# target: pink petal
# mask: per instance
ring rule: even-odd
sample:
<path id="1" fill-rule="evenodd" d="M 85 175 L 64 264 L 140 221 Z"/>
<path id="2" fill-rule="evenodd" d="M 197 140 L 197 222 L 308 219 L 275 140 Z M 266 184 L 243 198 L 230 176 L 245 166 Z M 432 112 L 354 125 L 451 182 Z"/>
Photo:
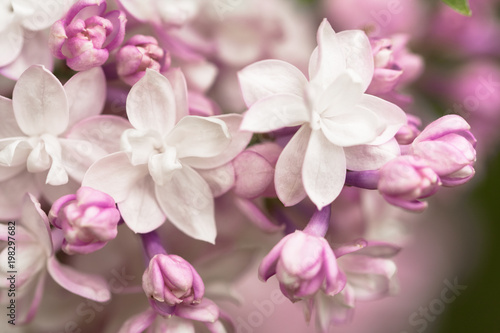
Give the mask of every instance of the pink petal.
<path id="1" fill-rule="evenodd" d="M 3 119 L 0 123 L 0 139 L 20 136 L 24 136 L 24 133 L 20 129 L 17 123 L 14 113 L 12 101 L 6 97 L 0 96 L 0 119 Z"/>
<path id="2" fill-rule="evenodd" d="M 286 62 L 278 60 L 265 60 L 250 65 L 246 67 L 238 73 L 239 80 L 244 100 L 248 107 L 252 106 L 255 102 L 269 96 L 277 94 L 290 94 L 302 97 L 307 80 L 301 71 L 292 65 Z"/>
<path id="3" fill-rule="evenodd" d="M 266 281 L 272 276 L 276 273 L 276 269 L 277 263 L 281 255 L 284 246 L 289 239 L 293 234 L 289 234 L 281 239 L 263 259 L 258 269 L 258 275 L 260 280 Z"/>
<path id="4" fill-rule="evenodd" d="M 322 87 L 325 88 L 329 86 L 346 68 L 346 61 L 339 41 L 335 32 L 332 28 L 327 19 L 324 19 L 321 24 L 317 32 L 317 40 L 318 46 L 311 56 L 309 64 L 309 80 L 316 82 Z"/>
<path id="5" fill-rule="evenodd" d="M 69 117 L 68 104 L 65 92 L 62 85 L 56 77 L 42 66 L 34 65 L 27 69 L 21 76 L 17 82 L 13 92 L 13 106 L 16 119 L 21 130 L 27 135 L 34 136 L 49 133 L 54 135 L 58 135 L 64 132 L 68 125 Z"/>
<path id="6" fill-rule="evenodd" d="M 219 315 L 219 310 L 216 304 L 210 300 L 205 297 L 199 304 L 193 305 L 178 305 L 175 311 L 175 315 L 186 319 L 204 322 L 208 322 L 213 323 L 218 319 Z"/>
<path id="7" fill-rule="evenodd" d="M 285 206 L 292 206 L 304 199 L 306 195 L 302 180 L 302 168 L 311 132 L 309 125 L 303 125 L 292 138 L 283 150 L 276 164 L 275 179 L 275 186 L 278 197 Z"/>
<path id="8" fill-rule="evenodd" d="M 59 263 L 55 257 L 51 257 L 48 261 L 47 266 L 48 271 L 52 278 L 63 288 L 75 294 L 94 301 L 101 302 L 105 302 L 109 300 L 111 296 L 106 280 L 100 276 L 83 273 L 76 270 L 66 265 Z"/>
<path id="9" fill-rule="evenodd" d="M 365 94 L 358 106 L 360 106 L 375 113 L 382 121 L 386 126 L 385 130 L 374 140 L 368 144 L 375 145 L 379 145 L 385 143 L 394 137 L 397 132 L 403 125 L 407 124 L 407 120 L 405 112 L 401 108 L 394 104 L 377 97 Z"/>
<path id="10" fill-rule="evenodd" d="M 239 196 L 245 198 L 255 198 L 263 193 L 269 186 L 273 182 L 275 169 L 266 159 L 259 154 L 251 151 L 244 151 L 236 157 L 233 163 L 236 176 L 236 181 L 234 185 L 234 193 Z"/>
<path id="11" fill-rule="evenodd" d="M 339 194 L 343 187 L 346 174 L 346 166 L 345 155 L 342 147 L 337 146 L 328 141 L 321 131 L 313 131 L 310 138 L 304 160 L 302 172 L 302 177 L 305 190 L 312 202 L 315 203 L 319 210 L 332 202 Z"/>
<path id="12" fill-rule="evenodd" d="M 134 186 L 132 186 L 126 199 L 117 204 L 123 218 L 128 227 L 133 231 L 137 233 L 146 233 L 156 229 L 165 222 L 166 218 L 160 207 L 156 198 L 154 183 L 151 177 L 144 177 L 140 180 L 135 182 Z"/>
<path id="13" fill-rule="evenodd" d="M 455 115 L 446 115 L 434 121 L 425 128 L 417 137 L 414 142 L 417 143 L 422 141 L 431 140 L 442 136 L 449 133 L 451 129 L 455 132 L 464 131 L 470 130 L 470 126 L 461 116 Z"/>
<path id="14" fill-rule="evenodd" d="M 226 115 L 215 116 L 211 118 L 222 120 L 226 124 L 231 137 L 231 142 L 222 153 L 214 157 L 206 158 L 199 158 L 193 157 L 183 159 L 183 163 L 187 164 L 195 168 L 204 169 L 208 169 L 218 167 L 231 161 L 241 152 L 246 148 L 252 137 L 252 133 L 239 130 L 243 117 L 237 114 L 224 114 Z"/>
<path id="15" fill-rule="evenodd" d="M 156 196 L 160 206 L 170 222 L 189 236 L 193 238 L 209 242 L 214 243 L 216 235 L 216 229 L 214 217 L 214 204 L 212 194 L 208 185 L 199 174 L 188 166 L 183 166 L 182 169 L 175 171 L 171 181 L 162 186 L 156 186 Z"/>
<path id="16" fill-rule="evenodd" d="M 127 113 L 130 123 L 137 129 L 146 131 L 151 130 L 166 134 L 170 132 L 176 122 L 176 100 L 174 92 L 170 83 L 164 76 L 153 70 L 147 69 L 144 77 L 142 78 L 133 86 L 128 95 L 126 105 Z"/>
<path id="17" fill-rule="evenodd" d="M 23 293 L 22 300 L 18 301 L 16 324 L 19 325 L 25 324 L 33 320 L 41 303 L 45 286 L 46 277 L 47 275 L 45 271 L 44 271 L 39 274 L 39 276 L 30 281 L 28 286 L 23 288 Z"/>
<path id="18" fill-rule="evenodd" d="M 29 38 L 26 38 L 20 53 L 15 60 L 8 65 L 0 69 L 0 73 L 5 76 L 14 80 L 18 79 L 26 69 L 33 65 L 39 64 L 45 66 L 51 72 L 53 68 L 53 60 L 52 55 L 47 48 L 47 35 L 43 32 L 29 32 Z M 6 51 L 2 48 L 4 52 Z"/>
<path id="19" fill-rule="evenodd" d="M 0 52 L 0 67 L 6 66 L 14 61 L 18 57 L 21 52 L 23 45 L 24 38 L 23 37 L 24 32 L 22 27 L 17 24 L 8 24 L 7 29 L 2 31 L 2 38 L 0 38 L 0 48 L 3 52 Z"/>
<path id="20" fill-rule="evenodd" d="M 125 119 L 119 116 L 107 115 L 100 115 L 87 118 L 75 124 L 66 134 L 67 139 L 86 141 L 106 152 L 109 154 L 120 151 L 120 137 L 125 130 L 132 128 L 132 125 Z"/>
<path id="21" fill-rule="evenodd" d="M 140 166 L 131 166 L 127 153 L 123 152 L 118 152 L 107 156 L 101 159 L 92 165 L 87 172 L 81 186 L 87 186 L 101 191 L 110 195 L 118 203 L 126 199 L 136 182 L 140 180 L 148 174 L 148 170 L 146 165 Z"/>
<path id="22" fill-rule="evenodd" d="M 430 167 L 439 175 L 447 175 L 461 169 L 465 166 L 471 163 L 471 160 L 464 155 L 457 147 L 442 141 L 423 141 L 414 146 L 413 150 L 415 154 L 426 160 Z M 446 156 L 446 158 L 442 157 Z"/>
<path id="23" fill-rule="evenodd" d="M 77 73 L 67 81 L 64 87 L 68 99 L 69 109 L 69 121 L 68 128 L 70 128 L 78 122 L 86 118 L 100 114 L 103 109 L 106 97 L 106 79 L 103 71 L 101 67 L 96 67 L 89 70 Z"/>
<path id="24" fill-rule="evenodd" d="M 213 157 L 219 155 L 227 148 L 230 143 L 231 139 L 227 126 L 222 120 L 216 118 L 208 117 L 188 116 L 181 119 L 175 126 L 165 139 L 168 145 L 177 148 L 177 157 L 180 159 L 187 157 Z"/>
<path id="25" fill-rule="evenodd" d="M 234 186 L 235 178 L 235 173 L 234 168 L 232 163 L 227 163 L 222 166 L 216 168 L 210 169 L 198 169 L 196 170 L 203 178 L 209 186 L 212 192 L 214 198 L 218 197 L 226 193 Z"/>
<path id="26" fill-rule="evenodd" d="M 24 198 L 24 201 L 22 210 L 21 225 L 36 238 L 44 251 L 47 257 L 53 254 L 53 247 L 48 218 L 44 211 L 41 208 L 41 206 L 37 199 L 31 194 L 27 194 Z"/>
<path id="27" fill-rule="evenodd" d="M 363 145 L 347 147 L 344 148 L 344 152 L 346 157 L 347 169 L 353 171 L 377 170 L 391 160 L 401 155 L 400 149 L 399 145 L 395 139 L 392 139 L 385 143 L 380 145 Z"/>
<path id="28" fill-rule="evenodd" d="M 149 327 L 154 321 L 158 316 L 153 309 L 149 309 L 145 311 L 133 316 L 126 321 L 121 327 L 117 333 L 141 333 Z"/>
<path id="29" fill-rule="evenodd" d="M 121 45 L 124 39 L 125 33 L 125 27 L 127 20 L 125 15 L 122 11 L 118 10 L 114 10 L 107 13 L 104 18 L 110 21 L 113 26 L 113 30 L 111 34 L 107 36 L 106 40 L 102 46 L 110 51 L 111 51 Z"/>
<path id="30" fill-rule="evenodd" d="M 346 69 L 350 70 L 356 73 L 361 80 L 363 89 L 365 92 L 372 79 L 374 72 L 374 60 L 370 43 L 368 38 L 365 32 L 361 30 L 348 30 L 337 33 L 338 42 L 345 55 Z"/>
<path id="31" fill-rule="evenodd" d="M 290 94 L 277 94 L 275 95 L 267 96 L 255 102 L 245 114 L 241 126 L 241 130 L 262 133 L 273 131 L 285 127 L 289 127 L 301 125 L 309 120 L 309 115 L 302 97 Z"/>

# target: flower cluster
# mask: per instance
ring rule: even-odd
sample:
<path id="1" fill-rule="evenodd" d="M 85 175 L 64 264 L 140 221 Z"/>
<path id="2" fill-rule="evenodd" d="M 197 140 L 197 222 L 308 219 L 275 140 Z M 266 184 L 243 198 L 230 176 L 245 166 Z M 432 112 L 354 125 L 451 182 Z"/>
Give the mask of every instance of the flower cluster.
<path id="1" fill-rule="evenodd" d="M 7 1 L 0 6 L 0 35 L 17 36 L 1 40 L 0 73 L 15 80 L 11 88 L 0 81 L 0 136 L 0 221 L 17 221 L 17 282 L 19 305 L 17 323 L 35 327 L 49 315 L 41 307 L 59 308 L 59 286 L 73 295 L 67 301 L 83 304 L 77 296 L 89 299 L 103 320 L 74 319 L 88 331 L 149 332 L 234 332 L 242 325 L 231 303 L 242 303 L 234 285 L 245 273 L 257 270 L 259 278 L 265 282 L 275 275 L 281 294 L 292 302 L 303 304 L 307 321 L 314 317 L 318 331 L 328 332 L 331 326 L 350 320 L 358 300 L 373 301 L 394 294 L 398 290 L 396 256 L 405 243 L 402 237 L 380 237 L 394 230 L 375 221 L 384 209 L 423 211 L 441 187 L 454 187 L 468 182 L 475 174 L 476 140 L 467 121 L 459 115 L 444 115 L 422 127 L 422 119 L 429 119 L 408 89 L 424 72 L 424 58 L 410 51 L 410 20 L 396 20 L 382 29 L 371 28 L 363 14 L 355 15 L 345 1 L 326 1 L 321 15 L 348 15 L 335 24 L 359 22 L 359 26 L 335 31 L 327 17 L 320 22 L 315 39 L 312 18 L 297 12 L 286 0 L 260 0 L 255 3 L 197 1 L 79 0 L 54 2 L 54 8 L 31 1 Z M 2 295 L 8 288 L 6 276 L 14 268 L 0 262 L 0 303 L 10 301 Z M 28 30 L 43 34 L 36 42 L 48 63 L 32 53 L 34 40 L 22 41 Z M 134 272 L 129 281 L 122 277 L 117 289 L 115 263 Z M 0 241 L 12 244 L 7 223 L 0 224 Z M 66 324 L 54 321 L 47 330 L 58 330 Z M 7 257 L 10 246 L 4 247 L 0 258 Z M 46 283 L 47 272 L 58 285 Z M 42 24 L 36 19 L 51 11 Z M 114 309 L 101 312 L 106 305 Z"/>

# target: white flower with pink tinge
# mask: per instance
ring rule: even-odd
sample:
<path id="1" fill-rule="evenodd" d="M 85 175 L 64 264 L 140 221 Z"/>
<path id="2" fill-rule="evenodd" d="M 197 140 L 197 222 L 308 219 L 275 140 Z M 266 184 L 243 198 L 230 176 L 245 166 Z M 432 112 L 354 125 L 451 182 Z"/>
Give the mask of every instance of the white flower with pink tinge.
<path id="1" fill-rule="evenodd" d="M 285 205 L 290 206 L 302 200 L 307 194 L 319 209 L 331 203 L 339 194 L 344 184 L 346 170 L 369 170 L 381 167 L 388 159 L 378 157 L 387 149 L 395 151 L 391 159 L 398 154 L 393 138 L 400 127 L 406 123 L 406 115 L 398 106 L 376 97 L 364 93 L 373 78 L 374 66 L 370 43 L 364 32 L 356 30 L 335 33 L 326 19 L 319 28 L 317 36 L 318 46 L 311 56 L 309 66 L 309 80 L 296 68 L 290 64 L 279 60 L 266 60 L 250 65 L 238 73 L 244 99 L 249 108 L 240 129 L 260 133 L 272 131 L 285 127 L 301 126 L 281 154 L 276 166 L 275 184 L 278 196 Z M 381 144 L 389 144 L 388 148 L 381 148 Z"/>

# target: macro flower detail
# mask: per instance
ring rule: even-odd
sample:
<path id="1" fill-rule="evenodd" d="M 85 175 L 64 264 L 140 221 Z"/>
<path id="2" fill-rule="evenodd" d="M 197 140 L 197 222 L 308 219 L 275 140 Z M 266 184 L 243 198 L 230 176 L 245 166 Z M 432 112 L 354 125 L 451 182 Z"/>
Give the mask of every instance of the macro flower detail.
<path id="1" fill-rule="evenodd" d="M 406 156 L 401 156 L 391 161 L 382 167 L 379 174 L 378 189 L 385 199 L 390 203 L 409 210 L 422 211 L 427 207 L 427 203 L 418 200 L 434 195 L 441 185 L 441 179 L 425 160 L 416 156 L 408 155 Z"/>
<path id="2" fill-rule="evenodd" d="M 69 254 L 87 254 L 98 250 L 105 246 L 107 242 L 115 238 L 117 234 L 117 225 L 120 220 L 120 214 L 116 207 L 113 199 L 106 194 L 87 187 L 82 187 L 74 194 L 64 196 L 54 202 L 49 213 L 49 221 L 56 227 L 63 230 L 64 234 L 64 239 L 62 245 L 62 250 Z"/>
<path id="3" fill-rule="evenodd" d="M 105 14 L 107 5 L 105 0 L 79 0 L 68 12 L 64 18 L 53 24 L 50 35 L 50 47 L 54 56 L 60 59 L 66 59 L 67 66 L 76 71 L 84 71 L 104 64 L 109 56 L 109 52 L 118 47 L 123 41 L 125 33 L 125 27 L 126 19 L 124 13 L 118 10 L 111 11 Z"/>
<path id="4" fill-rule="evenodd" d="M 429 165 L 439 176 L 444 186 L 455 186 L 463 184 L 473 177 L 475 171 L 473 166 L 476 159 L 476 152 L 475 150 L 476 140 L 470 130 L 469 124 L 461 117 L 457 115 L 446 115 L 431 123 L 416 137 L 411 146 L 413 154 L 425 159 Z"/>
<path id="5" fill-rule="evenodd" d="M 236 145 L 236 136 L 230 135 L 235 126 L 228 126 L 225 121 L 232 122 L 240 122 L 238 117 L 227 118 L 187 116 L 187 102 L 185 84 L 170 81 L 155 70 L 147 69 L 145 76 L 134 85 L 127 99 L 127 114 L 130 122 L 134 128 L 125 131 L 121 138 L 122 152 L 115 153 L 103 158 L 95 163 L 86 174 L 83 185 L 100 190 L 112 196 L 117 203 L 125 223 L 135 232 L 146 233 L 156 229 L 167 219 L 182 231 L 194 238 L 213 242 L 216 235 L 213 196 L 207 183 L 195 169 L 211 169 L 222 165 L 230 161 L 243 149 Z"/>
<path id="6" fill-rule="evenodd" d="M 244 99 L 249 109 L 245 114 L 241 129 L 259 133 L 272 131 L 285 127 L 301 126 L 283 150 L 276 165 L 275 186 L 279 198 L 287 206 L 293 205 L 302 200 L 306 194 L 320 209 L 333 201 L 339 194 L 344 184 L 346 170 L 355 165 L 356 169 L 363 167 L 363 157 L 355 147 L 361 145 L 380 145 L 392 139 L 400 127 L 406 123 L 405 113 L 397 106 L 374 96 L 364 94 L 373 76 L 374 66 L 369 40 L 362 31 L 346 31 L 336 34 L 325 19 L 317 31 L 318 48 L 311 55 L 309 66 L 309 80 L 296 68 L 285 62 L 277 60 L 266 60 L 250 65 L 238 73 Z"/>
<path id="7" fill-rule="evenodd" d="M 141 35 L 135 35 L 126 42 L 118 51 L 116 55 L 117 67 L 118 76 L 125 82 L 130 85 L 134 84 L 145 75 L 146 68 L 149 68 L 160 72 L 168 69 L 170 65 L 170 54 L 159 46 L 157 41 L 154 37 Z"/>
<path id="8" fill-rule="evenodd" d="M 149 265 L 142 278 L 144 291 L 150 300 L 152 307 L 162 312 L 166 315 L 170 315 L 174 311 L 174 307 L 179 304 L 197 304 L 201 302 L 204 292 L 204 285 L 202 279 L 193 267 L 184 259 L 176 255 L 157 254 L 150 260 Z"/>

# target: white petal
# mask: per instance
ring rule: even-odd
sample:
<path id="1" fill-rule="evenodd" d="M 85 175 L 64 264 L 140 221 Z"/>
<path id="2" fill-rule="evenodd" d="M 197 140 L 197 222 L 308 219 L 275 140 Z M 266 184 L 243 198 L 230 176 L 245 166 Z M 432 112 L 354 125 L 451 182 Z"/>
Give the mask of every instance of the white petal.
<path id="1" fill-rule="evenodd" d="M 309 125 L 303 125 L 292 138 L 283 150 L 276 164 L 275 179 L 275 186 L 278 197 L 283 203 L 286 206 L 292 206 L 304 199 L 306 195 L 302 182 L 302 168 L 311 132 Z"/>
<path id="2" fill-rule="evenodd" d="M 25 229 L 29 231 L 38 241 L 40 245 L 40 249 L 43 249 L 47 257 L 53 254 L 52 240 L 50 232 L 50 228 L 48 219 L 39 202 L 33 195 L 29 194 L 24 197 L 22 212 L 21 223 Z"/>
<path id="3" fill-rule="evenodd" d="M 246 67 L 238 73 L 238 77 L 245 102 L 249 107 L 259 100 L 265 97 L 277 94 L 290 94 L 298 96 L 303 96 L 303 92 L 307 82 L 307 80 L 302 72 L 292 65 L 286 62 L 278 60 L 265 60 L 250 65 Z"/>
<path id="4" fill-rule="evenodd" d="M 56 135 L 63 133 L 66 129 L 68 125 L 69 117 L 68 105 L 66 95 L 62 85 L 56 77 L 42 66 L 34 65 L 27 69 L 21 76 L 17 82 L 13 92 L 13 104 L 15 116 L 20 129 L 26 134 L 32 136 L 39 135 L 45 133 Z"/>
<path id="5" fill-rule="evenodd" d="M 398 106 L 375 96 L 365 94 L 358 105 L 367 109 L 375 113 L 381 120 L 385 124 L 386 128 L 375 140 L 369 143 L 372 145 L 378 145 L 386 142 L 393 138 L 400 128 L 407 123 L 407 118 L 405 112 Z"/>
<path id="6" fill-rule="evenodd" d="M 305 156 L 302 173 L 304 187 L 309 197 L 319 210 L 332 202 L 340 193 L 344 185 L 346 173 L 346 164 L 345 155 L 342 147 L 337 146 L 328 141 L 321 131 L 313 131 L 311 135 Z"/>
<path id="7" fill-rule="evenodd" d="M 185 75 L 186 82 L 190 89 L 198 92 L 205 93 L 213 84 L 217 76 L 218 72 L 218 68 L 212 63 L 204 59 L 204 60 L 187 62 L 182 65 L 182 70 Z"/>
<path id="8" fill-rule="evenodd" d="M 144 177 L 149 173 L 146 165 L 138 166 L 132 166 L 126 152 L 117 152 L 100 159 L 91 166 L 85 175 L 82 186 L 88 186 L 106 193 L 111 196 L 118 203 L 125 200 L 135 183 Z"/>
<path id="9" fill-rule="evenodd" d="M 324 88 L 328 87 L 346 68 L 346 61 L 340 44 L 336 34 L 327 20 L 324 19 L 317 32 L 317 38 L 318 46 L 316 50 L 312 53 L 309 64 L 309 79 Z"/>
<path id="10" fill-rule="evenodd" d="M 240 131 L 240 128 L 243 117 L 238 114 L 225 114 L 227 115 L 214 116 L 213 118 L 221 120 L 226 124 L 231 138 L 230 144 L 226 147 L 222 153 L 216 156 L 207 158 L 200 158 L 192 157 L 183 159 L 183 163 L 195 168 L 208 169 L 219 167 L 231 161 L 241 152 L 246 148 L 251 139 L 253 134 L 250 132 L 244 131 Z"/>
<path id="11" fill-rule="evenodd" d="M 167 134 L 173 127 L 176 121 L 176 111 L 175 96 L 171 85 L 167 78 L 155 71 L 147 69 L 145 74 L 131 89 L 128 95 L 126 103 L 127 114 L 130 122 L 137 129 L 146 131 L 151 130 L 161 133 Z"/>
<path id="12" fill-rule="evenodd" d="M 382 133 L 385 128 L 381 122 L 379 117 L 373 112 L 362 107 L 356 106 L 346 112 L 330 117 L 321 118 L 321 130 L 330 142 L 338 146 L 345 147 L 369 143 Z"/>
<path id="13" fill-rule="evenodd" d="M 99 276 L 80 272 L 69 266 L 59 263 L 55 257 L 51 257 L 48 261 L 47 266 L 50 275 L 61 287 L 75 294 L 94 301 L 101 302 L 105 302 L 109 300 L 111 296 L 109 288 L 105 279 Z"/>
<path id="14" fill-rule="evenodd" d="M 47 153 L 50 157 L 51 163 L 49 171 L 47 175 L 46 183 L 54 186 L 67 184 L 68 180 L 68 175 L 66 170 L 62 162 L 62 149 L 58 139 L 53 136 L 44 136 L 43 139 L 45 145 L 45 149 Z"/>
<path id="15" fill-rule="evenodd" d="M 18 57 L 21 52 L 23 43 L 23 36 L 24 32 L 22 28 L 18 23 L 12 23 L 8 25 L 7 29 L 2 31 L 2 38 L 0 38 L 0 50 L 2 50 L 0 53 L 0 67 L 5 66 L 12 62 Z"/>
<path id="16" fill-rule="evenodd" d="M 317 104 L 315 106 L 316 110 L 324 117 L 329 117 L 344 113 L 350 109 L 359 102 L 362 98 L 364 90 L 360 81 L 350 71 L 346 71 L 338 76 L 326 90 L 321 94 Z"/>
<path id="17" fill-rule="evenodd" d="M 158 24 L 160 19 L 158 14 L 159 14 L 156 10 L 156 6 L 154 6 L 153 1 L 147 1 L 141 2 L 134 0 L 120 0 L 119 2 L 125 9 L 129 13 L 135 18 L 141 21 L 157 21 Z"/>
<path id="18" fill-rule="evenodd" d="M 171 223 L 190 237 L 211 243 L 215 243 L 216 229 L 214 217 L 214 205 L 212 193 L 208 185 L 199 174 L 188 166 L 184 166 L 181 170 L 176 171 L 171 181 L 163 186 L 156 186 L 156 191 L 157 199 L 162 209 Z"/>
<path id="19" fill-rule="evenodd" d="M 49 27 L 64 15 L 68 11 L 70 7 L 75 1 L 57 1 L 53 2 L 45 1 L 38 1 L 28 0 L 29 6 L 30 8 L 27 10 L 31 11 L 31 15 L 26 16 L 22 21 L 22 25 L 27 29 L 34 31 L 38 31 L 43 30 Z M 18 3 L 21 1 L 14 1 Z"/>
<path id="20" fill-rule="evenodd" d="M 21 52 L 13 62 L 6 66 L 0 69 L 0 73 L 14 80 L 18 79 L 26 69 L 33 65 L 37 64 L 46 66 L 51 72 L 53 68 L 53 57 L 47 45 L 48 43 L 48 38 L 46 33 L 42 32 L 31 32 L 25 31 L 25 40 Z"/>
<path id="21" fill-rule="evenodd" d="M 11 137 L 24 136 L 17 123 L 15 117 L 11 100 L 0 95 L 0 120 L 1 118 L 0 127 L 0 139 L 7 138 Z"/>
<path id="22" fill-rule="evenodd" d="M 87 141 L 70 139 L 58 139 L 61 146 L 61 162 L 68 174 L 79 182 L 81 182 L 86 172 L 95 161 L 106 156 L 108 153 L 96 145 Z"/>
<path id="23" fill-rule="evenodd" d="M 337 35 L 338 41 L 344 54 L 346 65 L 346 69 L 350 70 L 356 73 L 361 80 L 363 89 L 365 92 L 371 81 L 374 73 L 374 62 L 371 45 L 365 32 L 361 30 L 347 30 L 338 33 Z"/>
<path id="24" fill-rule="evenodd" d="M 12 137 L 14 138 L 0 139 L 0 165 L 5 166 L 18 166 L 26 163 L 27 159 L 33 148 L 30 143 L 26 137 Z"/>
<path id="25" fill-rule="evenodd" d="M 344 150 L 346 157 L 347 169 L 354 171 L 375 170 L 379 169 L 388 162 L 401 154 L 399 145 L 395 139 L 393 139 L 381 145 L 362 145 L 349 147 L 345 147 Z"/>
<path id="26" fill-rule="evenodd" d="M 8 220 L 20 218 L 22 208 L 23 200 L 26 193 L 30 193 L 38 197 L 40 193 L 40 189 L 35 179 L 34 175 L 25 171 L 26 172 L 21 172 L 12 178 L 0 183 L 0 220 Z"/>
<path id="27" fill-rule="evenodd" d="M 80 72 L 76 74 L 68 80 L 64 86 L 68 100 L 69 108 L 69 128 L 81 120 L 92 116 L 99 115 L 103 109 L 106 97 L 106 79 L 103 71 L 101 67 L 96 67 L 86 71 Z"/>
<path id="28" fill-rule="evenodd" d="M 100 115 L 87 118 L 74 125 L 66 134 L 67 139 L 72 139 L 86 141 L 94 145 L 99 147 L 104 151 L 110 154 L 120 150 L 120 139 L 124 131 L 133 127 L 127 120 L 122 117 L 110 115 Z"/>
<path id="29" fill-rule="evenodd" d="M 204 169 L 195 170 L 200 174 L 210 187 L 214 198 L 222 195 L 229 191 L 233 187 L 235 180 L 235 172 L 232 163 L 227 163 L 217 168 L 202 170 Z"/>
<path id="30" fill-rule="evenodd" d="M 177 157 L 181 159 L 185 157 L 213 157 L 218 155 L 226 149 L 230 143 L 231 139 L 227 125 L 220 119 L 209 117 L 187 116 L 179 121 L 174 128 L 168 135 L 165 140 L 168 145 L 177 148 Z"/>
<path id="31" fill-rule="evenodd" d="M 188 115 L 188 93 L 186 79 L 181 69 L 177 68 L 170 68 L 165 75 L 169 81 L 172 87 L 175 96 L 176 106 L 176 121 L 178 121 L 184 117 Z"/>
<path id="32" fill-rule="evenodd" d="M 26 169 L 25 165 L 21 165 L 9 167 L 5 167 L 0 165 L 0 182 L 6 181 L 7 180 L 15 176 Z"/>
<path id="33" fill-rule="evenodd" d="M 241 126 L 241 130 L 262 133 L 273 131 L 285 127 L 297 126 L 309 121 L 309 116 L 303 98 L 296 95 L 288 94 L 277 94 L 262 98 L 251 106 L 249 110 L 244 114 L 244 118 Z"/>
<path id="34" fill-rule="evenodd" d="M 130 191 L 127 198 L 118 204 L 120 212 L 127 226 L 133 231 L 137 233 L 146 233 L 154 230 L 164 223 L 166 219 L 165 215 L 160 208 L 156 198 L 154 181 L 149 177 L 145 177 L 141 180 L 136 182 Z"/>

